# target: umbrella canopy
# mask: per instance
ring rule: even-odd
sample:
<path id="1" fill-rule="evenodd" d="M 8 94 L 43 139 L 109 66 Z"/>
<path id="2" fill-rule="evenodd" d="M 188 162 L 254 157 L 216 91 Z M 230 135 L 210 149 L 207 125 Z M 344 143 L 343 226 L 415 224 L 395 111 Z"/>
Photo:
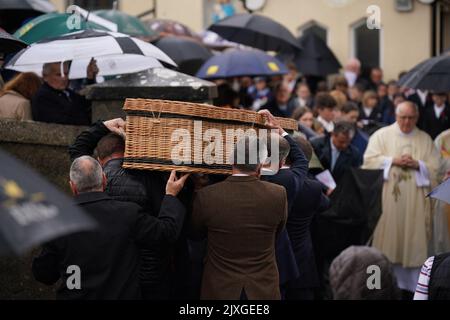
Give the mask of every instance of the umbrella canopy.
<path id="1" fill-rule="evenodd" d="M 427 90 L 441 92 L 446 92 L 450 91 L 450 53 L 444 53 L 443 55 L 431 58 L 422 62 L 416 66 L 409 72 L 402 77 L 399 82 L 399 85 L 405 87 L 415 89 Z"/>
<path id="2" fill-rule="evenodd" d="M 226 40 L 221 37 L 216 33 L 208 30 L 206 30 L 200 34 L 203 44 L 211 50 L 220 51 L 221 51 L 232 48 L 249 48 L 249 47 L 233 42 Z"/>
<path id="3" fill-rule="evenodd" d="M 160 36 L 165 36 L 172 35 L 182 37 L 194 38 L 199 39 L 198 35 L 188 27 L 185 25 L 176 21 L 165 19 L 151 19 L 143 22 L 147 28 L 155 32 Z"/>
<path id="4" fill-rule="evenodd" d="M 56 11 L 55 6 L 50 2 L 46 0 L 2 0 L 0 3 L 0 26 L 6 30 L 11 33 L 15 32 L 23 23 L 25 21 L 31 18 L 38 16 L 42 14 Z"/>
<path id="5" fill-rule="evenodd" d="M 93 229 L 96 225 L 94 221 L 76 206 L 69 197 L 59 191 L 38 174 L 30 169 L 17 159 L 12 157 L 0 150 L 0 203 L 0 254 L 9 253 L 22 254 L 27 250 L 39 244 L 71 233 Z"/>
<path id="6" fill-rule="evenodd" d="M 135 17 L 127 14 L 118 10 L 98 10 L 93 12 L 94 14 L 117 24 L 118 29 L 117 30 L 118 32 L 130 35 L 135 37 L 152 38 L 156 38 L 157 34 L 153 31 L 147 28 L 145 24 Z"/>
<path id="7" fill-rule="evenodd" d="M 450 204 L 450 179 L 447 179 L 447 180 L 433 190 L 428 196 L 429 197 L 446 202 L 446 203 Z"/>
<path id="8" fill-rule="evenodd" d="M 210 26 L 209 30 L 214 31 L 222 37 L 230 41 L 239 43 L 266 51 L 296 51 L 302 49 L 295 38 L 289 30 L 279 23 L 265 16 L 253 14 L 237 14 L 226 18 Z"/>
<path id="9" fill-rule="evenodd" d="M 43 64 L 52 62 L 73 61 L 73 66 L 69 75 L 69 79 L 76 79 L 85 77 L 86 68 L 91 58 L 95 58 L 99 66 L 99 76 L 113 75 L 136 72 L 162 65 L 158 61 L 176 66 L 172 59 L 159 49 L 153 45 L 132 37 L 119 33 L 91 30 L 87 30 L 69 34 L 52 39 L 42 41 L 34 44 L 20 52 L 15 56 L 6 64 L 5 68 L 22 72 L 28 71 L 35 72 L 42 69 Z"/>
<path id="10" fill-rule="evenodd" d="M 200 69 L 196 76 L 205 79 L 216 79 L 246 76 L 271 76 L 280 75 L 288 73 L 286 66 L 277 59 L 259 50 L 252 49 L 250 50 L 233 50 L 213 56 Z"/>
<path id="11" fill-rule="evenodd" d="M 30 21 L 15 32 L 14 36 L 23 41 L 29 44 L 38 42 L 48 38 L 53 38 L 74 32 L 74 30 L 70 30 L 67 25 L 67 22 L 70 15 L 66 13 L 50 13 L 37 17 Z M 106 28 L 93 22 L 82 19 L 80 25 L 81 30 L 90 30 L 94 29 L 99 30 L 107 30 Z"/>
<path id="12" fill-rule="evenodd" d="M 17 39 L 2 29 L 0 27 L 0 53 L 5 54 L 7 54 L 17 52 L 26 47 L 27 47 L 27 44 Z"/>
<path id="13" fill-rule="evenodd" d="M 212 53 L 204 46 L 199 42 L 185 37 L 167 36 L 168 37 L 163 37 L 153 44 L 164 52 L 177 63 L 181 72 L 191 75 L 195 75 L 205 61 L 212 57 Z"/>
<path id="14" fill-rule="evenodd" d="M 299 71 L 305 75 L 316 76 L 325 76 L 338 73 L 341 67 L 341 65 L 332 51 L 323 40 L 314 33 L 308 33 L 298 39 L 299 44 L 302 46 L 303 50 L 295 55 L 286 55 L 289 57 L 283 57 L 293 61 L 297 67 Z"/>

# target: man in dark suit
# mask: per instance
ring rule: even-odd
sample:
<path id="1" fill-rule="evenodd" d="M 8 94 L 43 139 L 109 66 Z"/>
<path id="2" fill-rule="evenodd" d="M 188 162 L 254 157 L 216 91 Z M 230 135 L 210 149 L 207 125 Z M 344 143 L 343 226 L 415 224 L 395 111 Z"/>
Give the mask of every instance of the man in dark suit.
<path id="1" fill-rule="evenodd" d="M 165 195 L 165 187 L 169 176 L 165 172 L 136 170 L 126 169 L 122 167 L 125 149 L 125 121 L 119 118 L 103 122 L 99 121 L 78 136 L 73 144 L 68 148 L 72 161 L 83 155 L 93 155 L 96 149 L 97 159 L 102 166 L 107 179 L 105 191 L 112 199 L 120 201 L 128 201 L 133 202 L 142 207 L 147 214 L 157 217 Z M 185 296 L 189 280 L 189 251 L 184 230 L 176 243 L 159 242 L 141 249 L 141 269 L 140 276 L 143 299 L 148 300 L 166 300 L 172 298 L 189 298 Z M 183 191 L 178 198 L 187 206 L 192 202 L 191 194 Z"/>
<path id="2" fill-rule="evenodd" d="M 285 189 L 280 186 L 259 180 L 262 164 L 267 156 L 267 147 L 254 137 L 244 137 L 235 146 L 232 158 L 232 169 L 233 175 L 224 181 L 207 187 L 199 191 L 194 200 L 192 221 L 194 230 L 199 234 L 207 235 L 207 250 L 200 298 L 205 299 L 235 300 L 240 299 L 263 300 L 280 300 L 280 295 L 278 270 L 275 255 L 275 240 L 279 232 L 284 228 L 287 218 L 288 207 Z"/>
<path id="3" fill-rule="evenodd" d="M 341 178 L 349 168 L 362 166 L 362 156 L 356 148 L 350 144 L 354 135 L 354 127 L 351 123 L 345 122 L 338 122 L 335 126 L 333 133 L 329 135 L 311 140 L 311 143 L 321 163 L 324 168 L 329 170 L 337 184 Z"/>
<path id="4" fill-rule="evenodd" d="M 32 110 L 33 120 L 43 122 L 71 125 L 91 125 L 91 106 L 89 101 L 69 88 L 69 81 L 68 77 L 69 71 L 69 63 L 64 63 L 61 71 L 61 63 L 48 63 L 44 64 L 42 73 L 44 82 L 41 87 L 32 100 Z M 94 83 L 98 70 L 95 60 L 92 60 L 87 69 L 88 82 Z"/>
<path id="5" fill-rule="evenodd" d="M 416 104 L 418 106 L 419 112 L 419 118 L 417 126 L 421 129 L 422 129 L 422 124 L 425 111 L 431 108 L 432 109 L 434 103 L 430 92 L 421 90 L 417 89 L 419 90 L 416 90 L 411 94 L 407 96 L 407 100 L 412 102 Z"/>
<path id="6" fill-rule="evenodd" d="M 447 93 L 442 93 L 436 92 L 432 94 L 432 98 L 434 103 L 432 107 L 425 109 L 422 115 L 421 124 L 421 129 L 429 134 L 433 140 L 441 133 L 446 130 L 450 128 L 450 107 L 447 101 Z"/>
<path id="7" fill-rule="evenodd" d="M 289 214 L 286 226 L 292 246 L 298 268 L 299 276 L 294 280 L 288 283 L 286 295 L 286 300 L 314 300 L 314 291 L 320 284 L 314 253 L 311 235 L 311 224 L 315 215 L 325 210 L 329 207 L 329 199 L 323 192 L 321 183 L 311 178 L 306 178 L 300 192 L 297 193 L 293 202 L 293 207 Z M 312 147 L 308 141 L 301 137 L 296 137 L 295 140 L 302 150 L 309 162 L 313 152 Z"/>
<path id="8" fill-rule="evenodd" d="M 99 163 L 88 155 L 76 159 L 73 163 L 70 170 L 70 184 L 76 203 L 90 215 L 98 223 L 98 228 L 92 231 L 73 234 L 53 241 L 45 245 L 39 256 L 34 259 L 32 269 L 36 280 L 51 286 L 61 278 L 62 282 L 57 294 L 58 299 L 139 299 L 141 295 L 139 283 L 139 253 L 138 246 L 149 246 L 156 241 L 165 241 L 174 242 L 178 237 L 182 227 L 186 209 L 176 197 L 187 179 L 187 174 L 178 180 L 173 171 L 166 188 L 166 194 L 158 217 L 153 217 L 143 212 L 138 205 L 128 202 L 120 202 L 112 199 L 103 192 L 106 182 L 106 178 Z M 78 278 L 72 279 L 72 275 L 69 271 L 73 268 L 79 269 Z"/>

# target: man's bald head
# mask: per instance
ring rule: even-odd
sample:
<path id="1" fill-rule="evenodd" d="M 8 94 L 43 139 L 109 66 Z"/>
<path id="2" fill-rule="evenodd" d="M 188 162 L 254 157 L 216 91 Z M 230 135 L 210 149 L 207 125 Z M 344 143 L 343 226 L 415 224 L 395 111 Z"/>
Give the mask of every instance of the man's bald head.
<path id="1" fill-rule="evenodd" d="M 345 67 L 345 70 L 353 72 L 357 74 L 359 74 L 361 69 L 361 61 L 356 58 L 353 58 L 349 59 Z"/>
<path id="2" fill-rule="evenodd" d="M 74 160 L 71 166 L 70 171 L 70 182 L 72 190 L 75 194 L 91 192 L 102 192 L 104 189 L 104 176 L 103 171 L 98 161 L 93 158 L 89 156 L 83 156 Z"/>
<path id="3" fill-rule="evenodd" d="M 417 105 L 414 103 L 410 101 L 406 101 L 399 104 L 396 109 L 396 114 L 398 115 L 406 113 L 414 113 L 417 115 L 419 114 L 419 110 Z"/>
<path id="4" fill-rule="evenodd" d="M 419 111 L 417 105 L 409 101 L 405 101 L 397 106 L 396 111 L 396 120 L 398 125 L 400 129 L 403 133 L 408 134 L 412 132 L 416 127 L 419 116 Z"/>

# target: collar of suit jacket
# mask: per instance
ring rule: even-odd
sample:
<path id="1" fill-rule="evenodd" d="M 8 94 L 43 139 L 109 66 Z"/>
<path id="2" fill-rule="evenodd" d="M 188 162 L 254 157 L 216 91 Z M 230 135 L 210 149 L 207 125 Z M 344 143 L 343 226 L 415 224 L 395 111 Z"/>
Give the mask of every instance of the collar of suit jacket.
<path id="1" fill-rule="evenodd" d="M 89 192 L 87 193 L 82 193 L 78 195 L 75 196 L 74 199 L 77 204 L 82 204 L 100 201 L 105 200 L 111 200 L 111 199 L 106 193 L 102 192 Z"/>
<path id="2" fill-rule="evenodd" d="M 226 181 L 235 182 L 246 182 L 260 180 L 257 177 L 253 176 L 231 176 L 227 178 Z"/>

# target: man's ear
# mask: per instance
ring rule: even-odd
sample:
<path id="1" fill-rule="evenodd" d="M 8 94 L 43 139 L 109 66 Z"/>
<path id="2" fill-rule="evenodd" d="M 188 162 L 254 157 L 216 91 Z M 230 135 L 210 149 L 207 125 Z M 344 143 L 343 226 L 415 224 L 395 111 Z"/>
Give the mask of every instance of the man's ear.
<path id="1" fill-rule="evenodd" d="M 70 187 L 73 194 L 74 195 L 78 195 L 78 191 L 76 185 L 71 181 L 69 181 Z"/>
<path id="2" fill-rule="evenodd" d="M 102 160 L 98 157 L 97 156 L 97 160 L 102 167 L 103 167 L 104 164 Z"/>

